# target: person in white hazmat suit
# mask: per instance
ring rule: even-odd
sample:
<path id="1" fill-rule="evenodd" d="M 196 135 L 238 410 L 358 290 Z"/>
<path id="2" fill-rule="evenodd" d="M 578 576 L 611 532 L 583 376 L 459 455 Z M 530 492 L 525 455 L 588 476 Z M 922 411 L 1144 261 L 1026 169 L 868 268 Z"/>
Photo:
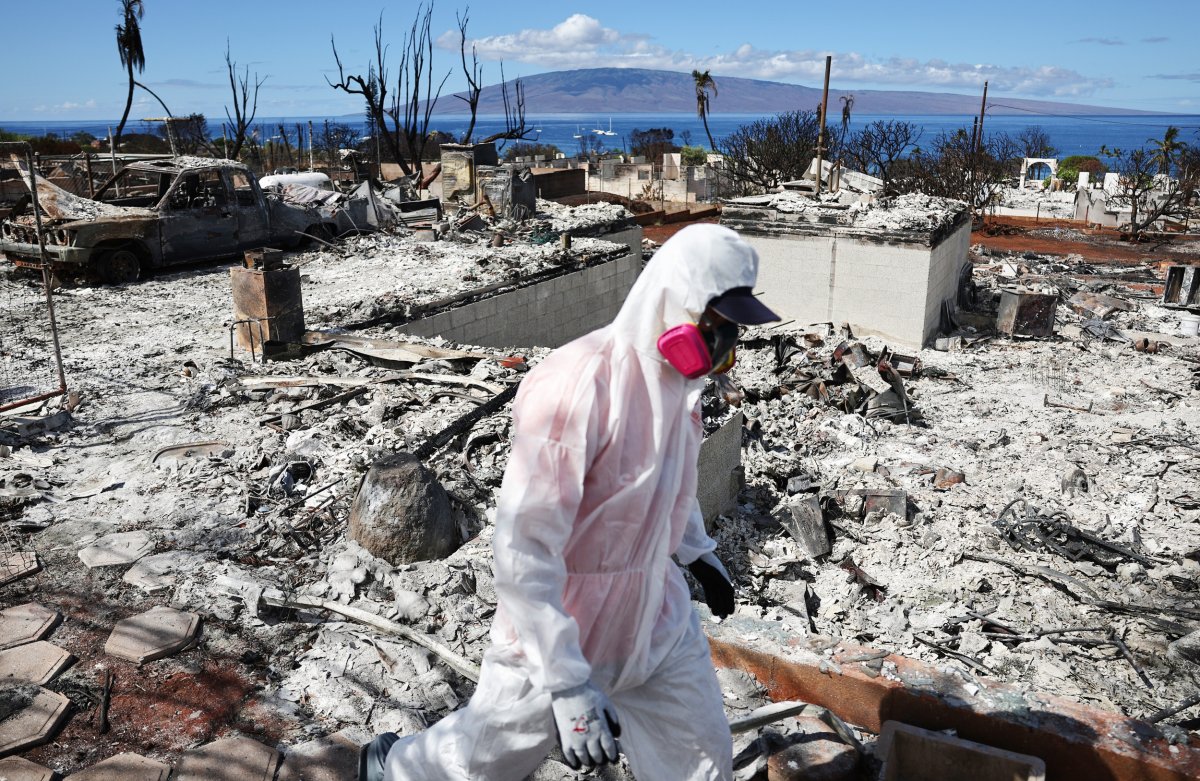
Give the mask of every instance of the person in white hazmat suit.
<path id="1" fill-rule="evenodd" d="M 757 253 L 731 230 L 711 224 L 686 227 L 662 246 L 637 280 L 613 323 L 555 350 L 524 379 L 514 405 L 512 450 L 499 495 L 493 544 L 497 610 L 477 689 L 467 705 L 422 733 L 401 739 L 390 733 L 363 747 L 360 775 L 372 781 L 520 781 L 532 773 L 558 742 L 569 765 L 587 767 L 616 760 L 623 751 L 638 781 L 732 778 L 732 743 L 708 647 L 676 559 L 696 575 L 715 616 L 733 612 L 734 590 L 706 531 L 696 496 L 698 451 L 702 440 L 700 397 L 707 372 L 731 362 L 738 324 L 758 324 L 779 318 L 750 294 L 757 275 Z"/>

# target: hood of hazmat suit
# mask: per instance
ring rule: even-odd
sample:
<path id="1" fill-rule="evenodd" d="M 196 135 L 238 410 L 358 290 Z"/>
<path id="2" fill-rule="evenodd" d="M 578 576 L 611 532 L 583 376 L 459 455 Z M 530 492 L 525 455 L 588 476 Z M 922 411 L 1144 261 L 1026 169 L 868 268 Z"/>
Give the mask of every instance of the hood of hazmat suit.
<path id="1" fill-rule="evenodd" d="M 553 352 L 525 378 L 515 401 L 513 446 L 498 500 L 495 537 L 495 584 L 500 603 L 491 633 L 494 645 L 511 649 L 535 685 L 553 693 L 591 681 L 609 693 L 642 685 L 689 626 L 693 613 L 686 583 L 672 556 L 687 565 L 716 546 L 706 533 L 696 496 L 697 461 L 702 434 L 699 400 L 704 379 L 688 380 L 668 363 L 656 349 L 657 338 L 670 327 L 697 322 L 709 301 L 729 289 L 755 285 L 758 261 L 753 249 L 728 228 L 705 224 L 686 227 L 663 245 L 640 275 L 614 322 Z"/>

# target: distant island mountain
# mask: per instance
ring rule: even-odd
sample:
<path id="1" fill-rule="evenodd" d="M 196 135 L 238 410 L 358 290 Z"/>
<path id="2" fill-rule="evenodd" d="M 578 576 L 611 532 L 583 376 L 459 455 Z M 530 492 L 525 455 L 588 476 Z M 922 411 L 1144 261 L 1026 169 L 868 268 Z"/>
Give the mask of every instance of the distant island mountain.
<path id="1" fill-rule="evenodd" d="M 691 73 L 629 68 L 596 68 L 542 73 L 523 78 L 527 114 L 552 114 L 687 113 L 696 111 L 694 89 Z M 714 75 L 719 94 L 711 100 L 712 113 L 766 114 L 799 109 L 815 109 L 821 100 L 820 88 L 762 80 Z M 830 90 L 830 105 L 840 112 L 840 96 L 854 94 L 854 114 L 930 115 L 935 114 L 978 114 L 981 96 L 919 91 L 863 90 Z M 989 94 L 989 103 L 1000 102 L 1015 108 L 989 105 L 988 114 L 1022 114 L 1027 112 L 1081 115 L 1126 115 L 1155 113 L 1090 105 L 1010 98 Z M 479 106 L 479 114 L 502 114 L 504 109 L 499 84 L 483 88 Z M 445 95 L 437 102 L 436 113 L 440 115 L 466 114 L 466 102 Z"/>

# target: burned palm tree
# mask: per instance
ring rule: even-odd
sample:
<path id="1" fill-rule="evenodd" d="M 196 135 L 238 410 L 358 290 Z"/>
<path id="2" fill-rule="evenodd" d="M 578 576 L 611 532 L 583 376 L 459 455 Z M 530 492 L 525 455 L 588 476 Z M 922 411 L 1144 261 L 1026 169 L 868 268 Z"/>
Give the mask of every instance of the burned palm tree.
<path id="1" fill-rule="evenodd" d="M 843 140 L 847 134 L 851 119 L 851 114 L 855 100 L 853 94 L 840 96 L 842 104 L 841 136 Z"/>
<path id="2" fill-rule="evenodd" d="M 129 81 L 126 106 L 112 142 L 114 151 L 119 147 L 120 140 L 131 109 L 135 84 L 134 69 L 140 72 L 144 71 L 145 59 L 139 23 L 144 13 L 143 0 L 121 0 L 123 21 L 115 27 L 117 47 L 122 66 L 126 68 Z"/>
<path id="3" fill-rule="evenodd" d="M 703 72 L 694 69 L 692 75 L 694 82 L 698 116 L 702 119 L 711 149 L 715 150 L 716 146 L 708 126 L 707 119 L 710 98 L 707 92 L 711 89 L 713 95 L 717 95 L 717 87 L 708 69 Z"/>
<path id="4" fill-rule="evenodd" d="M 1147 139 L 1152 144 L 1154 160 L 1157 164 L 1159 173 L 1169 175 L 1176 156 L 1186 148 L 1187 144 L 1178 139 L 1179 128 L 1174 126 L 1168 126 L 1162 139 Z"/>

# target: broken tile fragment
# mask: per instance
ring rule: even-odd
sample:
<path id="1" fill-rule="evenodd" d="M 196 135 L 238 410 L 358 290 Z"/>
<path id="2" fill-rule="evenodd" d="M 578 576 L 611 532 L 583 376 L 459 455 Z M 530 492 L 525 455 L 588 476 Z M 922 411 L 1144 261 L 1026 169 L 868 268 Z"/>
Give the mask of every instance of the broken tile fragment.
<path id="1" fill-rule="evenodd" d="M 70 707 L 70 700 L 65 696 L 40 687 L 31 687 L 32 695 L 29 702 L 13 712 L 6 718 L 0 720 L 0 755 L 10 754 L 47 742 L 65 721 Z"/>
<path id="2" fill-rule="evenodd" d="M 80 550 L 78 555 L 85 565 L 91 568 L 132 564 L 153 550 L 153 543 L 148 533 L 140 531 L 111 534 L 102 537 L 92 544 Z"/>
<path id="3" fill-rule="evenodd" d="M 46 685 L 70 665 L 73 658 L 69 652 L 51 643 L 44 641 L 36 641 L 25 645 L 0 651 L 0 681 L 9 680 L 24 681 L 39 685 Z"/>
<path id="4" fill-rule="evenodd" d="M 187 647 L 195 638 L 199 624 L 199 615 L 162 606 L 157 606 L 145 612 L 120 621 L 115 626 L 105 646 L 105 653 L 140 664 L 169 656 Z"/>
<path id="5" fill-rule="evenodd" d="M 359 751 L 362 743 L 372 738 L 368 735 L 361 736 L 361 741 L 344 730 L 343 731 L 295 746 L 286 752 L 279 776 L 279 781 L 341 781 L 355 777 L 357 773 Z"/>
<path id="6" fill-rule="evenodd" d="M 0 781 L 52 781 L 54 774 L 52 770 L 19 757 L 8 757 L 0 760 Z"/>
<path id="7" fill-rule="evenodd" d="M 61 614 L 56 610 L 50 609 L 36 603 L 27 603 L 0 610 L 0 650 L 11 648 L 44 639 L 57 624 L 61 618 Z"/>
<path id="8" fill-rule="evenodd" d="M 36 553 L 32 552 L 14 552 L 12 553 L 0 553 L 0 587 L 7 584 L 36 573 L 41 569 Z"/>
<path id="9" fill-rule="evenodd" d="M 280 760 L 278 752 L 254 740 L 239 737 L 222 739 L 184 753 L 181 757 L 173 781 L 272 781 Z"/>
<path id="10" fill-rule="evenodd" d="M 70 776 L 70 781 L 167 781 L 170 771 L 170 766 L 133 753 L 120 753 Z"/>

